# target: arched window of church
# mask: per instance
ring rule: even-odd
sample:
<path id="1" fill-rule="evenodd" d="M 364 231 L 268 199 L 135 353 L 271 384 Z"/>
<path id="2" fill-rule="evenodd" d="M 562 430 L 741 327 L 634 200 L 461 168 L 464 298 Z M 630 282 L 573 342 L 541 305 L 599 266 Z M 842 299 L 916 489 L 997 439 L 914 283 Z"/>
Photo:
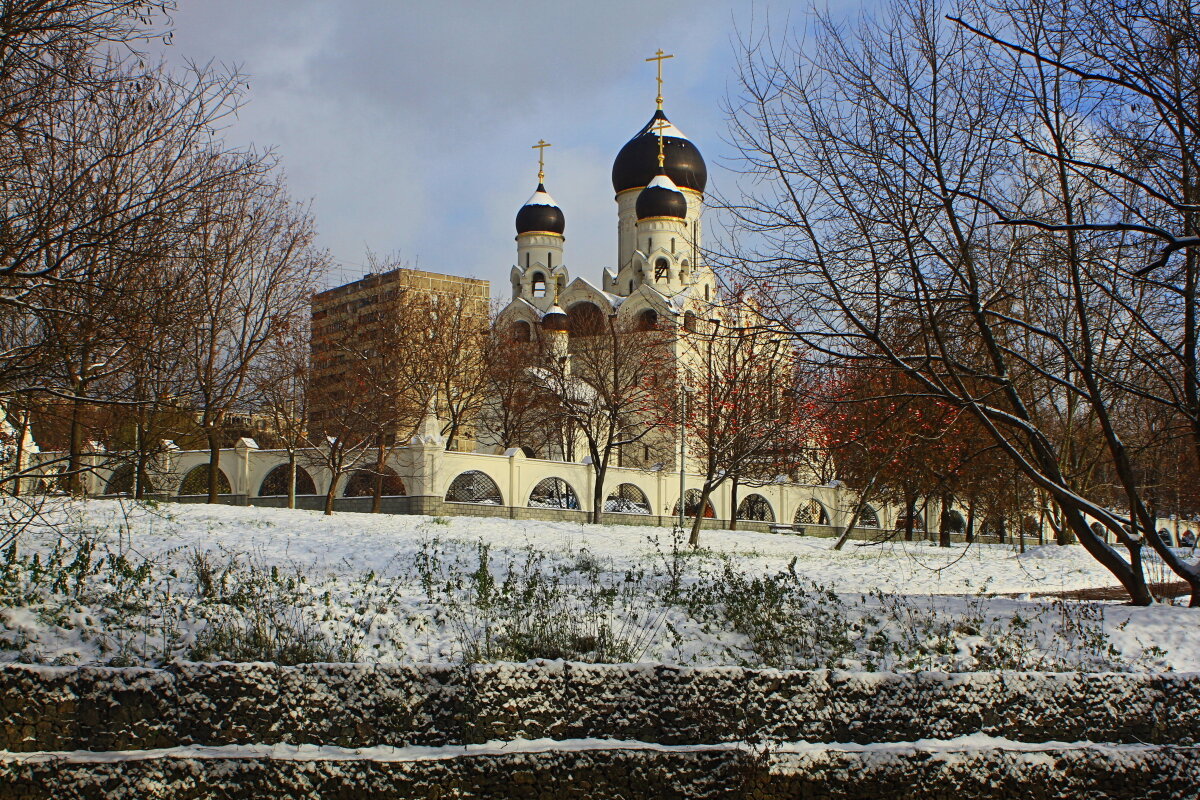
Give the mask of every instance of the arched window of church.
<path id="1" fill-rule="evenodd" d="M 527 251 L 525 254 L 525 268 L 528 269 L 530 265 L 530 253 Z"/>
<path id="2" fill-rule="evenodd" d="M 668 261 L 664 258 L 659 258 L 655 264 L 655 280 L 657 281 L 669 279 L 669 266 Z"/>
<path id="3" fill-rule="evenodd" d="M 539 272 L 533 275 L 532 282 L 532 286 L 533 296 L 539 298 L 546 296 L 546 284 L 545 277 Z"/>
<path id="4" fill-rule="evenodd" d="M 671 239 L 671 253 L 674 254 L 676 250 L 676 240 L 673 236 Z"/>
<path id="5" fill-rule="evenodd" d="M 599 307 L 589 302 L 580 302 L 570 307 L 567 312 L 568 318 L 568 330 L 574 336 L 592 336 L 603 332 L 604 326 L 604 317 Z"/>
<path id="6" fill-rule="evenodd" d="M 547 252 L 547 261 L 546 266 L 552 269 L 553 267 L 552 252 Z"/>
<path id="7" fill-rule="evenodd" d="M 705 300 L 707 301 L 711 299 L 710 292 L 710 287 L 707 283 L 705 286 Z"/>
<path id="8" fill-rule="evenodd" d="M 693 312 L 689 311 L 685 313 L 684 320 L 684 328 L 688 331 L 695 332 L 697 328 L 697 317 Z"/>
<path id="9" fill-rule="evenodd" d="M 531 339 L 531 328 L 528 322 L 524 321 L 516 321 L 512 328 L 512 337 L 514 342 L 529 342 Z"/>
<path id="10" fill-rule="evenodd" d="M 637 329 L 641 331 L 651 331 L 658 329 L 658 315 L 656 311 L 652 309 L 647 309 L 640 313 L 637 319 Z"/>

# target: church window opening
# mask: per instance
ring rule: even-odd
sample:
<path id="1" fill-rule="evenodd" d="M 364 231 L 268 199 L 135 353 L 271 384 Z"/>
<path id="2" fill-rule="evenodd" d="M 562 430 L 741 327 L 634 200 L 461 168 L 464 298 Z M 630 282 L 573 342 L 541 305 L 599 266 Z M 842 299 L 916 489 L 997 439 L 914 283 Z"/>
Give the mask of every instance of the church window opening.
<path id="1" fill-rule="evenodd" d="M 553 264 L 552 253 L 547 251 L 547 262 L 546 267 L 553 269 Z"/>
<path id="2" fill-rule="evenodd" d="M 671 252 L 673 255 L 676 251 L 676 240 L 673 236 L 671 239 Z"/>
<path id="3" fill-rule="evenodd" d="M 546 296 L 546 282 L 544 276 L 540 272 L 534 274 L 532 282 L 532 289 L 534 297 L 541 298 Z"/>
<path id="4" fill-rule="evenodd" d="M 669 266 L 667 260 L 662 257 L 655 262 L 655 281 L 667 280 L 669 276 Z"/>
<path id="5" fill-rule="evenodd" d="M 705 287 L 705 300 L 707 301 L 711 299 L 710 294 L 710 286 L 706 284 Z"/>
<path id="6" fill-rule="evenodd" d="M 685 313 L 684 320 L 684 329 L 691 332 L 696 332 L 697 328 L 697 316 L 691 311 Z"/>
<path id="7" fill-rule="evenodd" d="M 527 342 L 531 341 L 531 327 L 527 321 L 518 321 L 513 325 L 512 332 L 512 340 L 515 342 Z"/>
<path id="8" fill-rule="evenodd" d="M 599 307 L 589 302 L 580 302 L 568 308 L 568 332 L 574 336 L 592 336 L 603 332 L 604 318 Z"/>
<path id="9" fill-rule="evenodd" d="M 637 329 L 641 331 L 648 331 L 657 330 L 658 326 L 658 315 L 656 311 L 652 309 L 647 309 L 640 313 L 637 319 Z"/>
<path id="10" fill-rule="evenodd" d="M 530 253 L 526 251 L 525 256 L 525 268 L 528 269 L 530 265 Z"/>

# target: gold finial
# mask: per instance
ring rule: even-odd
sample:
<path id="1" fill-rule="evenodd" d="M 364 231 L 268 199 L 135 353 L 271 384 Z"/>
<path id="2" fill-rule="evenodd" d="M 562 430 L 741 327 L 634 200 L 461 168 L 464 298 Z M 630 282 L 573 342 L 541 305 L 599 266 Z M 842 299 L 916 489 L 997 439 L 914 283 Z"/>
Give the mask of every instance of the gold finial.
<path id="1" fill-rule="evenodd" d="M 645 61 L 657 61 L 657 92 L 656 103 L 659 110 L 663 109 L 662 83 L 663 85 L 662 70 L 662 64 L 663 60 L 674 57 L 674 54 L 668 55 L 661 49 L 657 49 L 655 56 L 645 59 Z"/>
<path id="2" fill-rule="evenodd" d="M 665 166 L 664 144 L 663 131 L 670 126 L 665 120 L 657 120 L 652 129 L 657 133 L 658 139 L 658 165 L 661 171 Z"/>
<path id="3" fill-rule="evenodd" d="M 540 139 L 538 143 L 533 145 L 531 149 L 539 149 L 539 169 L 538 176 L 539 184 L 544 183 L 544 148 L 552 146 L 543 139 Z"/>

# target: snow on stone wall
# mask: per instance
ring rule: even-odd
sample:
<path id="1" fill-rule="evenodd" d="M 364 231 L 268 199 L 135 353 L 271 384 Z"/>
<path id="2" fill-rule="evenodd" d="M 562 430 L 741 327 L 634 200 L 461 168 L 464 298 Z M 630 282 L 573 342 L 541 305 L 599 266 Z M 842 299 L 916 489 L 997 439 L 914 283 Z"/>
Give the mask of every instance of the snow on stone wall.
<path id="1" fill-rule="evenodd" d="M 903 797 L 907 800 L 1107 800 L 1192 798 L 1200 781 L 1200 748 L 1106 747 L 1011 748 L 964 743 L 957 747 L 908 746 L 865 750 L 807 747 L 800 752 L 774 752 L 743 747 L 653 748 L 626 742 L 514 743 L 510 753 L 499 744 L 480 753 L 329 754 L 318 751 L 277 752 L 253 758 L 217 752 L 202 756 L 161 754 L 116 760 L 109 754 L 68 754 L 52 758 L 0 759 L 0 781 L 4 797 L 14 800 L 101 800 L 318 798 L 460 799 L 613 800 L 874 800 Z"/>
<path id="2" fill-rule="evenodd" d="M 620 739 L 667 745 L 688 745 L 746 741 L 887 743 L 983 734 L 1028 742 L 1076 741 L 1190 745 L 1200 738 L 1200 674 L 856 673 L 533 662 L 472 666 L 368 666 L 362 665 L 178 664 L 162 669 L 7 666 L 0 670 L 0 749 L 15 752 L 167 748 L 187 745 L 304 744 L 349 747 L 390 746 L 443 746 L 518 739 Z"/>

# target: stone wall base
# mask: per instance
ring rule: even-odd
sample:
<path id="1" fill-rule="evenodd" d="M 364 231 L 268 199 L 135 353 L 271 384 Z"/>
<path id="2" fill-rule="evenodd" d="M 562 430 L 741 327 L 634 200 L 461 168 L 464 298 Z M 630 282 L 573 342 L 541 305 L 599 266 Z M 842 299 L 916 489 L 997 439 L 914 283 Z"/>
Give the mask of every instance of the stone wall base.
<path id="1" fill-rule="evenodd" d="M 564 743 L 546 751 L 504 754 L 427 756 L 413 760 L 330 760 L 310 756 L 273 758 L 163 757 L 117 761 L 66 761 L 40 756 L 28 760 L 0 759 L 0 784 L 10 800 L 197 800 L 206 799 L 365 798 L 394 800 L 543 798 L 559 800 L 624 798 L 642 800 L 819 800 L 999 800 L 1156 799 L 1193 797 L 1200 780 L 1200 748 L 1080 748 L 1033 751 L 990 749 L 958 751 L 908 749 L 867 752 L 818 749 L 799 752 L 770 752 L 731 748 L 645 749 L 571 749 Z"/>

